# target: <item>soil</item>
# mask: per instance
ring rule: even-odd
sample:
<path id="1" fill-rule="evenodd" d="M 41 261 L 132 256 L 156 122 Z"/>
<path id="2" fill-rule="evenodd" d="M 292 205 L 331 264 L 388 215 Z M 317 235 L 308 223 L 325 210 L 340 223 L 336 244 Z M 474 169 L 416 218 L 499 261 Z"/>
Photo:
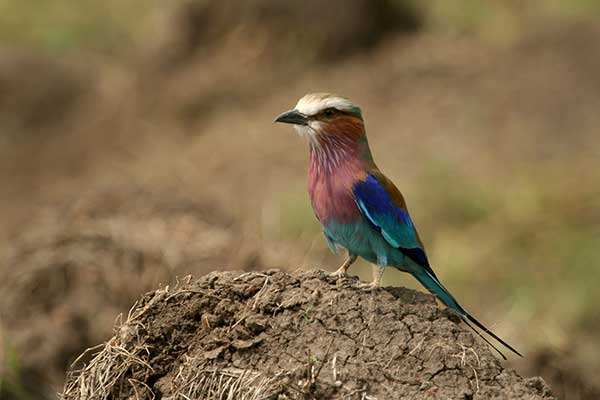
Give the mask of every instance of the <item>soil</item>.
<path id="1" fill-rule="evenodd" d="M 168 287 L 144 295 L 131 310 L 126 321 L 116 328 L 114 336 L 100 348 L 86 366 L 74 365 L 62 395 L 62 399 L 192 399 L 391 399 L 400 398 L 423 399 L 554 399 L 551 391 L 541 378 L 525 378 L 504 367 L 488 348 L 457 322 L 456 316 L 438 307 L 433 296 L 403 288 L 382 288 L 369 291 L 359 288 L 355 278 L 334 278 L 321 271 L 286 272 L 271 270 L 264 272 L 213 272 L 195 281 L 179 282 L 175 288 Z"/>
<path id="2" fill-rule="evenodd" d="M 11 237 L 9 251 L 0 258 L 0 299 L 1 333 L 15 355 L 18 365 L 5 386 L 0 384 L 0 399 L 19 399 L 19 386 L 28 392 L 26 398 L 53 398 L 63 385 L 66 368 L 84 349 L 110 338 L 116 315 L 128 310 L 141 293 L 154 289 L 161 283 L 171 282 L 174 276 L 195 273 L 199 275 L 205 271 L 201 266 L 205 263 L 227 264 L 228 255 L 236 251 L 234 240 L 235 230 L 231 228 L 228 218 L 212 207 L 184 199 L 146 191 L 138 192 L 125 188 L 112 192 L 83 196 L 74 204 L 49 206 L 31 218 L 22 231 Z M 245 260 L 239 259 L 236 264 L 244 268 Z M 0 363 L 0 374 L 7 364 Z"/>

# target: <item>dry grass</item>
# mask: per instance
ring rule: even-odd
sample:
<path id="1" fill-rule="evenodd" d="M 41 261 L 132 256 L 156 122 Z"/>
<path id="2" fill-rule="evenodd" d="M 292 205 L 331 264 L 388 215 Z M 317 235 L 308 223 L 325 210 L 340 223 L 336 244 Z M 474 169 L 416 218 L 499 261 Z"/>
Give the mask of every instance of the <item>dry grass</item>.
<path id="1" fill-rule="evenodd" d="M 155 372 L 147 360 L 149 351 L 139 333 L 146 329 L 142 321 L 150 311 L 156 308 L 158 304 L 166 302 L 181 295 L 196 292 L 185 288 L 180 288 L 178 283 L 176 287 L 157 290 L 145 306 L 138 306 L 137 302 L 131 309 L 125 321 L 115 327 L 116 335 L 105 344 L 86 350 L 72 365 L 77 365 L 92 352 L 94 357 L 81 369 L 71 369 L 68 375 L 66 384 L 60 398 L 66 400 L 104 400 L 120 393 L 134 392 L 135 398 L 143 397 L 153 399 L 155 395 L 150 387 L 139 379 L 127 378 L 127 374 L 134 370 L 137 376 L 149 376 Z M 235 368 L 219 369 L 208 367 L 195 358 L 185 356 L 179 367 L 179 371 L 172 380 L 169 399 L 244 400 L 258 400 L 270 398 L 275 393 L 281 391 L 283 373 L 266 376 L 260 372 Z M 265 278 L 265 284 L 256 296 L 255 305 L 268 281 L 268 276 L 258 274 Z M 189 284 L 189 277 L 184 280 Z"/>
<path id="2" fill-rule="evenodd" d="M 109 398 L 115 389 L 116 384 L 122 385 L 124 375 L 133 368 L 140 368 L 151 373 L 153 369 L 144 359 L 148 352 L 139 335 L 139 329 L 143 327 L 140 320 L 156 303 L 165 299 L 169 293 L 167 288 L 163 290 L 157 290 L 151 300 L 143 308 L 138 308 L 136 303 L 131 309 L 125 322 L 116 328 L 119 333 L 109 340 L 83 369 L 72 370 L 67 378 L 67 383 L 61 396 L 64 399 L 96 400 Z M 137 381 L 129 379 L 127 381 L 136 394 L 141 384 L 143 390 L 151 390 Z M 93 348 L 83 353 L 81 357 L 76 360 L 74 364 L 78 363 Z M 127 390 L 122 388 L 118 390 Z"/>
<path id="3" fill-rule="evenodd" d="M 273 394 L 280 391 L 279 376 L 265 377 L 262 373 L 232 368 L 230 369 L 203 369 L 195 370 L 187 368 L 187 374 L 183 373 L 178 375 L 174 383 L 178 385 L 173 391 L 173 395 L 166 397 L 168 399 L 197 399 L 201 398 L 209 400 L 259 400 L 271 398 Z"/>
<path id="4" fill-rule="evenodd" d="M 175 288 L 166 288 L 155 291 L 149 302 L 143 306 L 133 305 L 125 321 L 115 326 L 116 335 L 104 344 L 88 349 L 75 360 L 73 368 L 92 353 L 94 357 L 81 369 L 72 368 L 67 376 L 67 381 L 63 391 L 59 397 L 64 400 L 105 400 L 123 393 L 133 393 L 135 398 L 141 397 L 154 399 L 155 395 L 150 387 L 139 379 L 127 378 L 133 369 L 137 376 L 149 376 L 155 372 L 147 360 L 149 351 L 139 333 L 146 329 L 142 322 L 145 316 L 158 305 L 185 294 L 199 292 L 179 287 L 179 282 Z M 259 400 L 272 398 L 273 394 L 281 392 L 283 386 L 291 387 L 300 394 L 304 392 L 281 378 L 286 375 L 285 371 L 267 376 L 261 372 L 236 368 L 215 368 L 207 366 L 203 360 L 185 355 L 181 362 L 177 373 L 170 383 L 170 396 L 164 398 L 175 400 L 205 399 L 210 400 Z M 268 275 L 257 274 L 265 279 L 265 283 L 257 294 L 252 308 L 254 308 L 268 282 Z M 315 384 L 319 372 L 311 375 L 310 383 Z M 229 330 L 242 321 L 238 320 Z M 185 279 L 189 285 L 190 278 Z"/>

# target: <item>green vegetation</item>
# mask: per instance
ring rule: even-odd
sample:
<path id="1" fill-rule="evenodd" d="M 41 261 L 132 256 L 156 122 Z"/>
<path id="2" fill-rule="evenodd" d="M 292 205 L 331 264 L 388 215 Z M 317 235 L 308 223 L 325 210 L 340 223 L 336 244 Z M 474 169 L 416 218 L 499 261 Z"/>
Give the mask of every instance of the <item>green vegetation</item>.
<path id="1" fill-rule="evenodd" d="M 136 31 L 151 9 L 146 2 L 137 0 L 124 2 L 116 0 L 99 2 L 91 0 L 72 1 L 66 0 L 41 0 L 32 2 L 13 0 L 2 0 L 0 4 L 0 40 L 9 44 L 32 49 L 59 56 L 74 51 L 91 51 L 110 52 L 123 49 L 132 41 Z"/>
<path id="2" fill-rule="evenodd" d="M 32 399 L 32 395 L 20 380 L 20 368 L 17 351 L 11 346 L 8 340 L 5 340 L 3 344 L 0 341 L 0 345 L 4 345 L 4 348 L 0 350 L 0 352 L 3 356 L 0 360 L 0 397 L 5 398 L 13 398 L 21 400 L 28 400 Z"/>

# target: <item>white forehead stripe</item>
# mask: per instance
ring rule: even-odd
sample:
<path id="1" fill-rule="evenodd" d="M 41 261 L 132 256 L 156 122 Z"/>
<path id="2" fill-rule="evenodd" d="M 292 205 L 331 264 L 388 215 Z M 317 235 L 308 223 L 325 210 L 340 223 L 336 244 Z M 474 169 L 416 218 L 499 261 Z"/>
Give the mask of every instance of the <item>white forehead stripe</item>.
<path id="1" fill-rule="evenodd" d="M 341 111 L 353 113 L 360 112 L 359 108 L 347 99 L 346 98 L 334 95 L 322 93 L 317 93 L 313 94 L 308 94 L 300 99 L 295 107 L 296 110 L 303 114 L 311 116 L 316 114 L 328 108 L 335 108 Z"/>

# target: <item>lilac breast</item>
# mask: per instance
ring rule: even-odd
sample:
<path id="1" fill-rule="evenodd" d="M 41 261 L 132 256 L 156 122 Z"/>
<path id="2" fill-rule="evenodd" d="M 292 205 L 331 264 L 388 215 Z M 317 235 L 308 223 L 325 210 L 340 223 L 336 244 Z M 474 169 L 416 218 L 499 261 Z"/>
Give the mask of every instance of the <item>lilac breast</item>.
<path id="1" fill-rule="evenodd" d="M 355 182 L 365 177 L 365 173 L 353 163 L 352 163 L 329 170 L 321 168 L 315 168 L 311 165 L 308 178 L 308 189 L 312 205 L 316 215 L 321 223 L 325 223 L 330 220 L 334 220 L 341 223 L 353 222 L 360 218 L 361 214 L 355 202 L 352 189 Z"/>

